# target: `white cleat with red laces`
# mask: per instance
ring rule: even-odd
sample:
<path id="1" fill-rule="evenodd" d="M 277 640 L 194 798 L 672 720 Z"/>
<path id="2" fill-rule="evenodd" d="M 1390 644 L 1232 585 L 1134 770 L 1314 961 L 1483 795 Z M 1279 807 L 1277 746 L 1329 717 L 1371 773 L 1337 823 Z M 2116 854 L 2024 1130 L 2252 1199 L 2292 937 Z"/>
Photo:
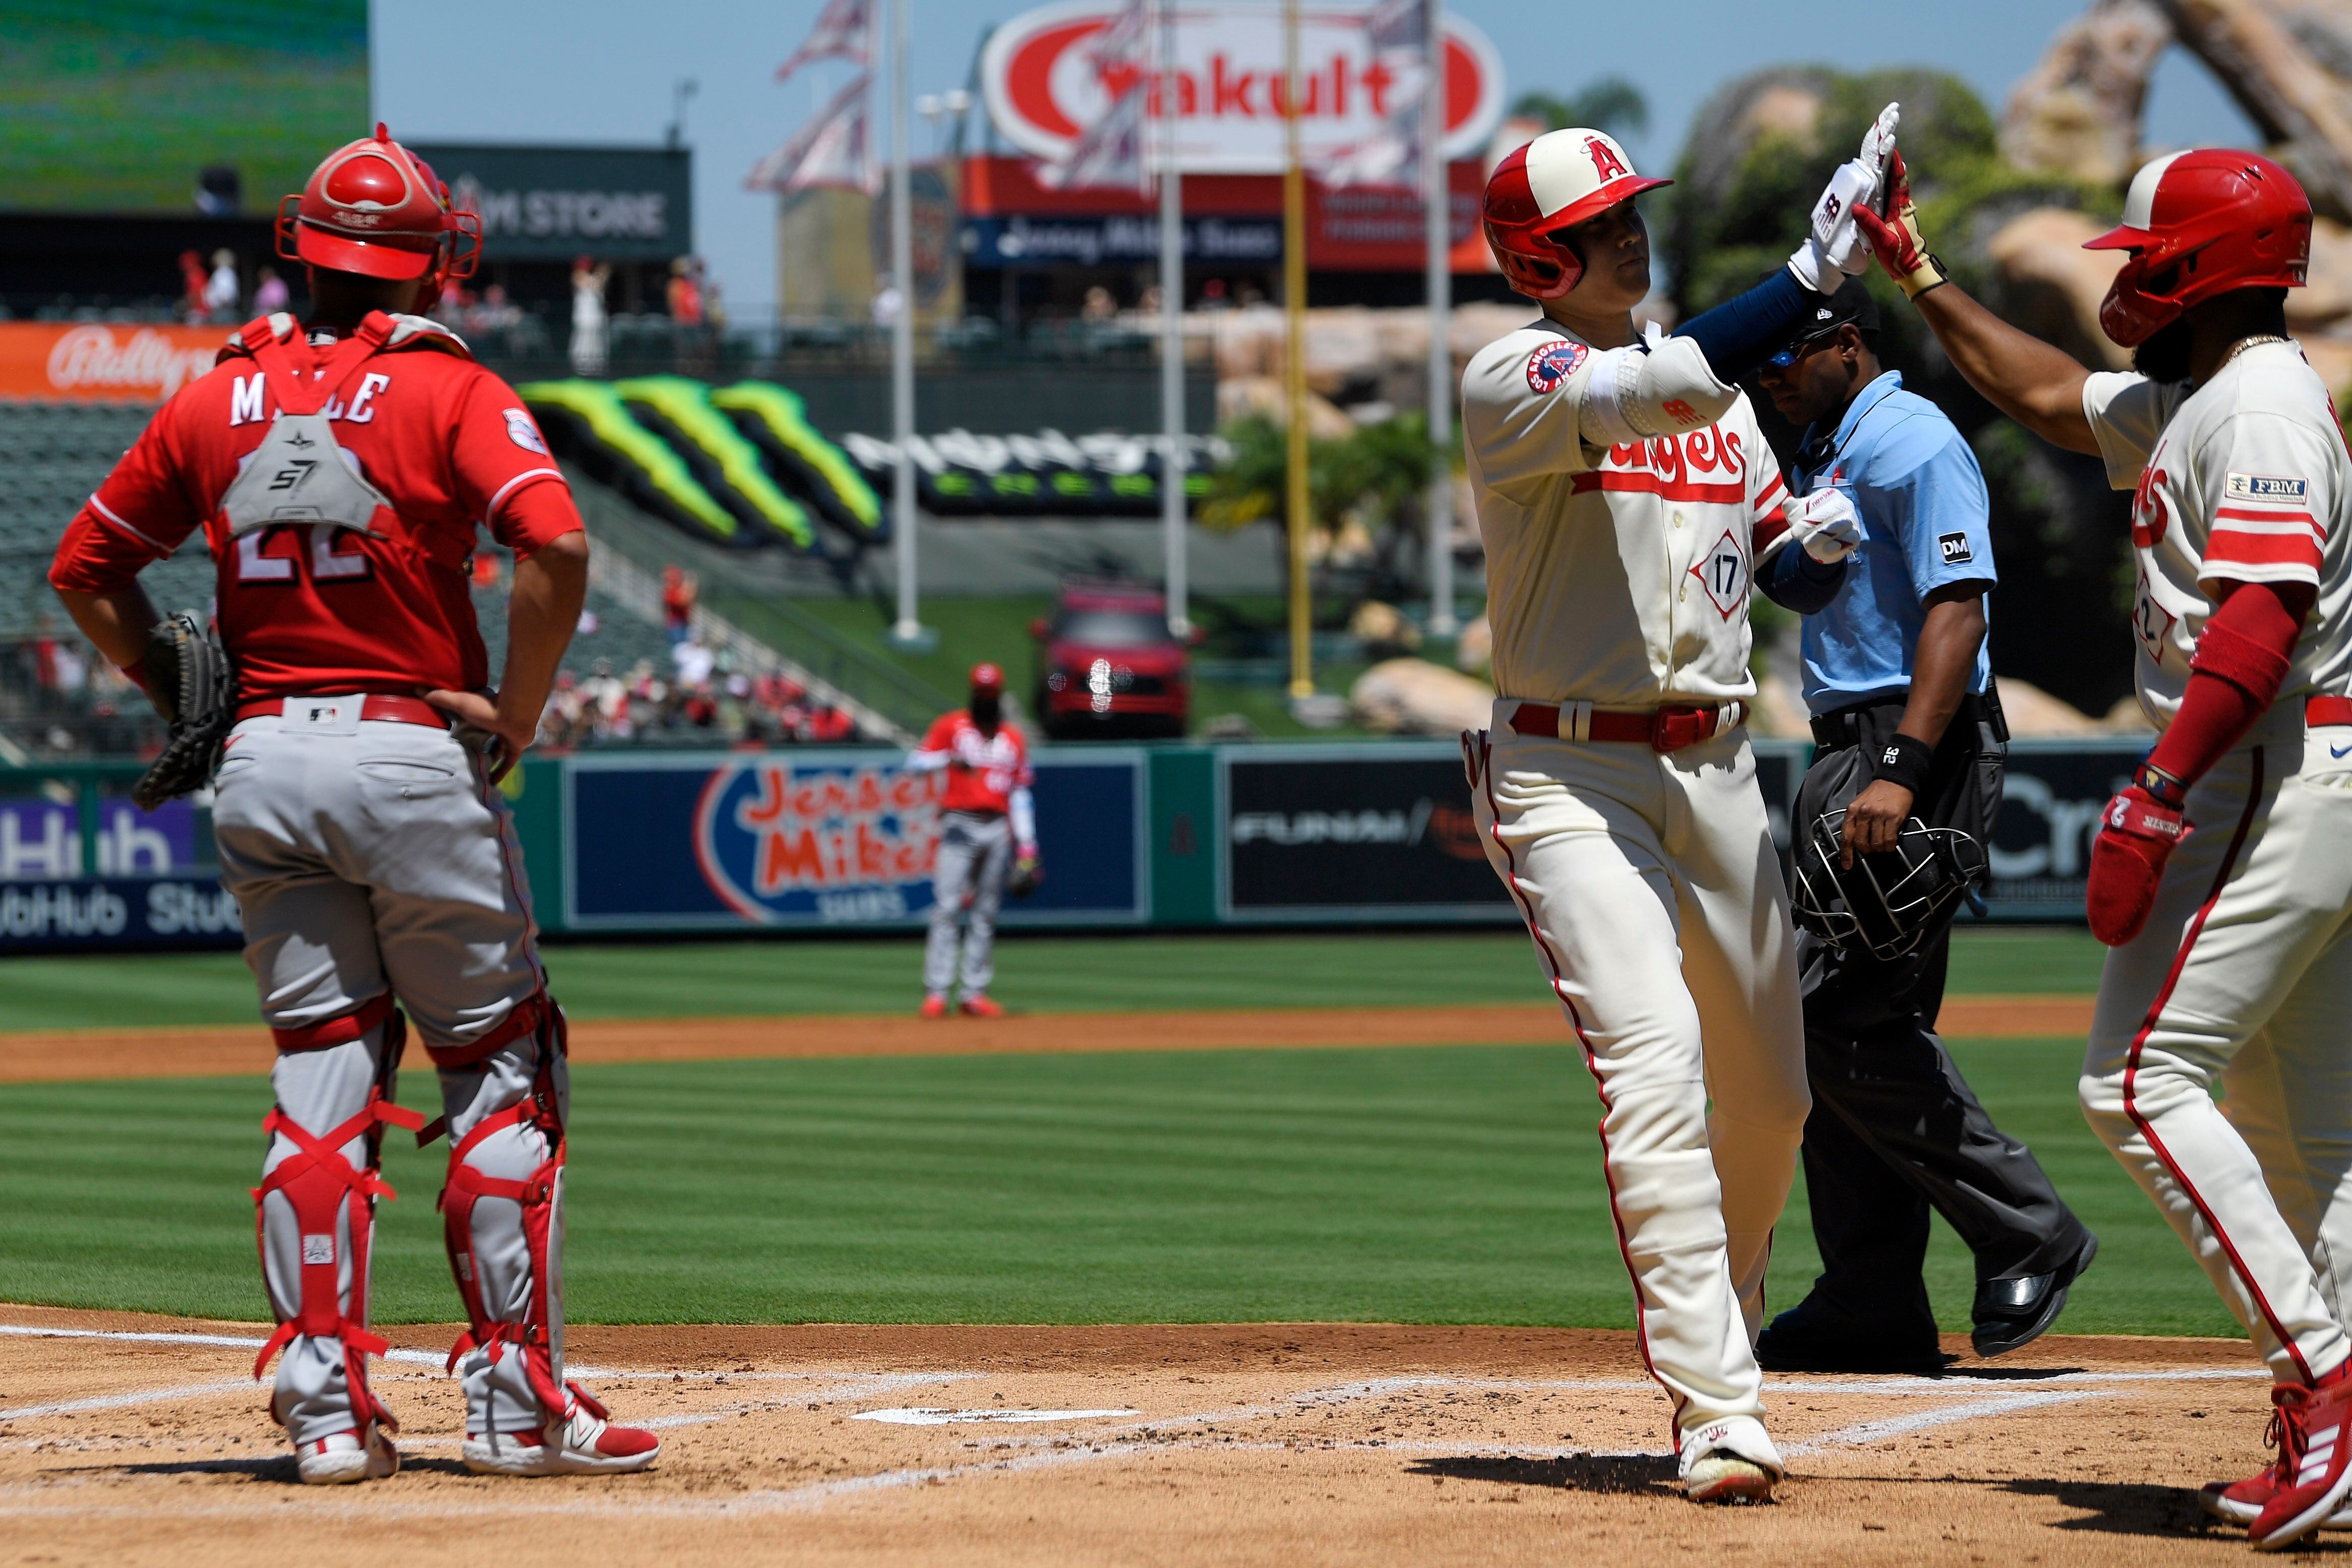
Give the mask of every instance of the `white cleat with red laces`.
<path id="1" fill-rule="evenodd" d="M 364 1440 L 355 1430 L 339 1433 L 296 1447 L 300 1481 L 312 1485 L 345 1484 L 385 1479 L 395 1473 L 399 1465 L 398 1452 L 380 1426 L 371 1426 Z"/>
<path id="2" fill-rule="evenodd" d="M 464 1463 L 475 1473 L 530 1477 L 633 1472 L 648 1468 L 659 1455 L 660 1441 L 650 1430 L 610 1426 L 606 1407 L 574 1383 L 567 1384 L 566 1417 L 557 1443 L 544 1440 L 555 1429 L 531 1434 L 467 1434 L 461 1449 Z"/>

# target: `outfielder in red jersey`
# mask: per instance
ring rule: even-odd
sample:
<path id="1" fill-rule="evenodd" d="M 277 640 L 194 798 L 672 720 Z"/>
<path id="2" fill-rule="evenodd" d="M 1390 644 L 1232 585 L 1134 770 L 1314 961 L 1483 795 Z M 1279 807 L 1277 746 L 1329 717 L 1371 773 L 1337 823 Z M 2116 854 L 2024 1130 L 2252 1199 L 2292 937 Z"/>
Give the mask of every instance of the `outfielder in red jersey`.
<path id="1" fill-rule="evenodd" d="M 945 1017 L 950 1010 L 950 993 L 959 979 L 959 938 L 961 930 L 961 1012 L 992 1018 L 1003 1011 L 987 994 L 993 978 L 992 948 L 996 921 L 1008 883 L 1034 886 L 1040 870 L 1031 786 L 1034 777 L 1022 730 L 1002 715 L 1003 673 L 997 665 L 983 662 L 971 669 L 970 706 L 939 716 L 908 762 L 914 771 L 944 770 L 946 777 L 926 960 L 923 1017 Z"/>
<path id="2" fill-rule="evenodd" d="M 521 401 L 444 328 L 408 313 L 470 266 L 471 216 L 450 211 L 446 187 L 381 128 L 327 158 L 280 218 L 280 248 L 308 263 L 314 311 L 306 328 L 282 313 L 247 325 L 213 370 L 169 402 L 65 532 L 50 578 L 79 626 L 128 672 L 144 675 L 156 614 L 136 579 L 200 527 L 217 567 L 217 631 L 237 669 L 236 717 L 216 775 L 214 819 L 224 886 L 238 900 L 263 1012 L 278 1048 L 257 1226 L 266 1284 L 279 1325 L 256 1368 L 280 1351 L 272 1405 L 309 1483 L 381 1479 L 397 1470 L 392 1415 L 368 1387 L 370 1245 L 383 1127 L 423 1124 L 392 1100 L 408 1021 L 437 1069 L 452 1155 L 441 1204 L 451 1265 L 470 1323 L 452 1356 L 467 1394 L 466 1464 L 483 1474 L 535 1475 L 642 1469 L 659 1451 L 652 1433 L 609 1426 L 595 1398 L 563 1379 L 561 1214 L 568 1092 L 563 1017 L 548 991 L 519 856 L 497 781 L 528 745 L 584 598 L 588 545 L 568 489 Z M 469 563 L 482 527 L 516 555 L 507 662 L 495 691 L 467 591 Z"/>

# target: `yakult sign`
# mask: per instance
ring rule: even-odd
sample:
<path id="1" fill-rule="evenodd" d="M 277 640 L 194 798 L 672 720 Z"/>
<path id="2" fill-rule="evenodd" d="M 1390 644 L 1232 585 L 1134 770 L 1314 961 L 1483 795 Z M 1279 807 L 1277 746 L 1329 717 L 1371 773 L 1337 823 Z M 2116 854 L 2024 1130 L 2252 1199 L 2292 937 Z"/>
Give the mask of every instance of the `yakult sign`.
<path id="1" fill-rule="evenodd" d="M 1180 161 L 1187 173 L 1278 174 L 1284 166 L 1284 40 L 1281 5 L 1259 0 L 1227 0 L 1223 5 L 1176 7 Z M 1061 157 L 1132 79 L 1100 69 L 1082 45 L 1110 26 L 1119 7 L 1095 0 L 1071 0 L 1024 13 L 993 31 L 982 54 L 982 71 L 985 101 L 998 132 L 1024 152 L 1045 160 Z M 1366 33 L 1369 10 L 1303 6 L 1300 19 L 1301 136 L 1310 167 L 1376 134 L 1398 84 L 1392 72 L 1378 59 Z M 1472 158 L 1481 152 L 1502 117 L 1504 84 L 1500 57 L 1482 32 L 1449 14 L 1446 19 L 1447 158 Z"/>

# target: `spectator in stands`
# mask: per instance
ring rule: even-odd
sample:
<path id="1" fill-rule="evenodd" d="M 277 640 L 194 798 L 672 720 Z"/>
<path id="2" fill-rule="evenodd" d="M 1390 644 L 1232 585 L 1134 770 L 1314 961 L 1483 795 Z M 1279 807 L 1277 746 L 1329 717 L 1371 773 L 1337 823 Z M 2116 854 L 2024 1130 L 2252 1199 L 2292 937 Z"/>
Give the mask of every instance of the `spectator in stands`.
<path id="1" fill-rule="evenodd" d="M 1096 284 L 1086 290 L 1080 312 L 1082 320 L 1090 323 L 1108 321 L 1117 315 L 1116 299 L 1108 289 Z"/>
<path id="2" fill-rule="evenodd" d="M 177 263 L 182 276 L 182 311 L 190 324 L 203 324 L 206 312 L 205 296 L 208 285 L 208 278 L 200 253 L 191 247 L 180 253 Z"/>
<path id="3" fill-rule="evenodd" d="M 682 330 L 698 329 L 705 323 L 699 258 L 681 256 L 673 260 L 666 292 L 667 308 L 675 326 Z"/>
<path id="4" fill-rule="evenodd" d="M 663 569 L 662 604 L 667 634 L 673 647 L 686 640 L 690 634 L 691 622 L 698 594 L 698 583 L 696 577 L 673 563 Z"/>
<path id="5" fill-rule="evenodd" d="M 267 315 L 289 309 L 290 295 L 289 288 L 272 267 L 265 265 L 258 269 L 257 285 L 253 300 L 253 308 L 256 315 Z"/>
<path id="6" fill-rule="evenodd" d="M 679 684 L 689 688 L 709 681 L 715 661 L 711 650 L 700 641 L 698 634 L 689 631 L 688 636 L 672 647 L 671 654 Z"/>
<path id="7" fill-rule="evenodd" d="M 609 267 L 596 265 L 589 257 L 578 258 L 572 273 L 572 306 L 570 359 L 575 375 L 604 376 L 608 366 L 607 323 L 604 291 L 610 272 Z"/>
<path id="8" fill-rule="evenodd" d="M 889 328 L 895 324 L 904 305 L 904 296 L 888 274 L 878 276 L 876 291 L 869 305 L 872 323 L 878 328 Z"/>
<path id="9" fill-rule="evenodd" d="M 213 269 L 204 290 L 204 301 L 208 320 L 217 324 L 236 324 L 238 318 L 238 306 L 242 291 L 234 250 L 224 247 L 215 251 L 213 258 Z"/>
<path id="10" fill-rule="evenodd" d="M 484 548 L 475 555 L 472 566 L 472 584 L 477 590 L 490 590 L 499 587 L 501 576 L 500 563 L 496 552 Z"/>

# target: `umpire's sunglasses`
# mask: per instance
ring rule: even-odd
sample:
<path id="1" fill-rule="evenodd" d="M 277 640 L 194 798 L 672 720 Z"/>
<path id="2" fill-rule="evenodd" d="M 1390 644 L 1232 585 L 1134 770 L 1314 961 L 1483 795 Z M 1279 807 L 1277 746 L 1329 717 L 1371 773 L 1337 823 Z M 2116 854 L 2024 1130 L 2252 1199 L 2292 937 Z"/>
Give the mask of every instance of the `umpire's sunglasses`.
<path id="1" fill-rule="evenodd" d="M 1840 329 L 1849 323 L 1842 322 L 1796 341 L 1764 361 L 1767 367 L 1781 370 L 1789 369 L 1816 348 L 1834 340 Z"/>

